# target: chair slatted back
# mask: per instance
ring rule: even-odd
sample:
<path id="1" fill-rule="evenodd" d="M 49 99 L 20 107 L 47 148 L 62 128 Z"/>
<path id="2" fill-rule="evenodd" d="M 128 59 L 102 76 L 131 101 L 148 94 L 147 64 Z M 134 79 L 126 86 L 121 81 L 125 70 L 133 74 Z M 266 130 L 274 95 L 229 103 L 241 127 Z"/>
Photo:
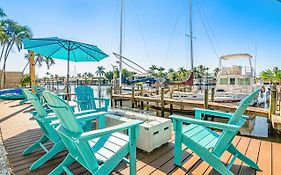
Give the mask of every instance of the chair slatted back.
<path id="1" fill-rule="evenodd" d="M 71 109 L 71 108 L 64 100 L 60 98 L 56 95 L 47 91 L 43 91 L 43 95 L 51 109 L 53 110 L 60 121 L 64 128 L 73 133 L 74 133 L 78 134 L 83 132 L 82 128 L 79 123 L 76 119 L 72 110 Z"/>
<path id="2" fill-rule="evenodd" d="M 28 90 L 26 89 L 22 89 L 22 90 L 24 94 L 31 103 L 33 106 L 36 112 L 38 113 L 39 117 L 41 117 L 42 118 L 47 116 L 47 113 L 40 102 L 39 98 Z"/>
<path id="3" fill-rule="evenodd" d="M 40 99 L 41 103 L 45 103 L 44 100 L 42 93 L 45 89 L 43 86 L 38 87 L 41 89 L 39 91 L 37 87 L 37 86 L 32 85 L 32 89 L 35 93 L 38 98 Z"/>
<path id="4" fill-rule="evenodd" d="M 257 89 L 254 91 L 242 101 L 236 110 L 231 118 L 229 119 L 228 124 L 236 125 L 242 127 L 239 123 L 243 123 L 244 125 L 244 122 L 240 122 L 240 120 L 245 120 L 241 118 L 243 117 L 242 116 L 250 105 L 251 105 L 253 101 L 258 95 L 260 91 L 260 89 Z M 227 148 L 231 143 L 235 136 L 237 134 L 239 130 L 237 130 L 237 132 L 223 131 L 213 151 L 217 156 L 221 156 L 222 154 Z"/>
<path id="5" fill-rule="evenodd" d="M 94 99 L 94 93 L 92 88 L 88 86 L 84 86 L 84 85 L 82 86 L 78 86 L 75 90 L 76 97 L 79 102 L 80 109 L 83 111 L 84 110 L 96 109 L 95 99 L 94 101 L 93 97 Z"/>
<path id="6" fill-rule="evenodd" d="M 47 115 L 48 115 L 46 111 L 42 105 L 42 104 L 37 96 L 32 93 L 28 90 L 26 89 L 22 89 L 23 93 L 31 103 L 37 113 L 36 117 L 35 115 L 34 117 L 40 127 L 44 133 L 48 138 L 54 142 L 59 141 L 57 140 L 61 140 L 60 139 L 53 127 L 53 126 L 49 125 L 51 124 L 47 122 L 42 122 Z"/>

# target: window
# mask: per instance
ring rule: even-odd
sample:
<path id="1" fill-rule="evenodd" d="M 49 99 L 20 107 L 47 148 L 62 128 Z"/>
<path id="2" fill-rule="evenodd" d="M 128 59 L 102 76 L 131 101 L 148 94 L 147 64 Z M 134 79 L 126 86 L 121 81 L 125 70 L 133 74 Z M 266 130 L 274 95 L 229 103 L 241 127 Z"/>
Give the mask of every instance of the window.
<path id="1" fill-rule="evenodd" d="M 228 79 L 226 78 L 220 78 L 220 84 L 223 85 L 229 84 L 228 83 Z"/>
<path id="2" fill-rule="evenodd" d="M 245 78 L 245 85 L 250 85 L 250 78 Z"/>
<path id="3" fill-rule="evenodd" d="M 230 78 L 230 85 L 235 85 L 235 78 Z"/>
<path id="4" fill-rule="evenodd" d="M 238 78 L 238 85 L 245 85 L 245 79 L 243 78 Z"/>

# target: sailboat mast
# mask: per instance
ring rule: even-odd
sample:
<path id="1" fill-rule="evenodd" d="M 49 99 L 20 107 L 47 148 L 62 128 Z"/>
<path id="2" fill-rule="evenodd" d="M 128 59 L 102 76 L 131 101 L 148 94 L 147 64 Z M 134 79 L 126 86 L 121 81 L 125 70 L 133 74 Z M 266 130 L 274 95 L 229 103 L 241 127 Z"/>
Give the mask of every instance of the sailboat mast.
<path id="1" fill-rule="evenodd" d="M 191 69 L 192 71 L 194 67 L 193 64 L 193 38 L 192 23 L 192 0 L 189 0 L 189 16 L 190 20 L 189 18 L 190 26 L 190 35 L 189 33 L 190 37 L 190 53 L 191 65 Z"/>
<path id="2" fill-rule="evenodd" d="M 123 0 L 121 0 L 120 13 L 120 44 L 119 48 L 120 46 L 119 50 L 120 48 L 119 53 L 119 59 L 120 57 L 119 64 L 119 86 L 122 86 L 122 56 L 123 40 L 123 2 L 124 4 Z"/>

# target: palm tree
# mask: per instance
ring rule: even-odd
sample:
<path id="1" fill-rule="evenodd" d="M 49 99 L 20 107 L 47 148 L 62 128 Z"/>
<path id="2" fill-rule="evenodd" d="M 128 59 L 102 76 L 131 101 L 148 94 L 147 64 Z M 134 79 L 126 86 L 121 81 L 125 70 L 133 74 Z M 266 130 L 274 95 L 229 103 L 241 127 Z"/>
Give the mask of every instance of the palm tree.
<path id="1" fill-rule="evenodd" d="M 1 49 L 1 54 L 0 57 L 3 57 L 1 55 L 3 55 L 4 49 L 3 47 L 4 43 L 4 42 L 6 38 L 5 32 L 3 28 L 2 22 L 0 22 L 0 44 L 2 51 Z M 6 14 L 5 14 L 3 9 L 1 7 L 0 10 L 0 18 L 6 17 Z M 1 58 L 0 60 L 1 62 Z"/>
<path id="2" fill-rule="evenodd" d="M 5 34 L 2 41 L 1 42 L 3 46 L 2 47 L 2 51 L 0 57 L 0 62 L 2 59 L 4 60 L 2 69 L 3 73 L 1 79 L 1 87 L 5 87 L 5 72 L 7 60 L 10 53 L 15 45 L 19 52 L 22 48 L 22 41 L 25 39 L 30 38 L 32 37 L 32 33 L 29 27 L 20 25 L 16 22 L 12 20 L 8 19 L 6 19 L 1 21 L 0 22 L 0 27 L 1 25 L 4 32 L 4 34 Z"/>
<path id="3" fill-rule="evenodd" d="M 269 80 L 271 83 L 275 83 L 279 82 L 280 84 L 281 80 L 281 71 L 278 67 L 274 67 L 272 70 L 268 69 L 264 71 L 262 71 L 261 76 L 261 78 L 265 80 Z"/>
<path id="4" fill-rule="evenodd" d="M 125 68 L 123 68 L 122 71 L 122 76 L 128 79 L 134 78 L 133 77 L 135 74 L 135 72 L 132 72 Z"/>
<path id="5" fill-rule="evenodd" d="M 172 68 L 169 68 L 168 71 L 168 73 L 172 73 L 176 71 Z"/>
<path id="6" fill-rule="evenodd" d="M 219 68 L 215 68 L 214 71 L 214 77 L 216 78 L 217 77 L 220 70 Z"/>
<path id="7" fill-rule="evenodd" d="M 48 58 L 41 55 L 37 53 L 35 53 L 34 56 L 35 61 L 34 65 L 39 65 L 37 66 L 42 67 L 44 63 L 46 65 L 48 70 L 49 70 L 51 66 L 55 64 L 55 62 L 53 58 Z M 29 61 L 28 61 L 23 70 L 22 72 L 24 72 L 28 65 L 29 65 Z M 29 58 L 29 54 L 25 54 L 24 58 L 25 56 L 25 60 L 26 59 L 28 60 Z"/>
<path id="8" fill-rule="evenodd" d="M 102 66 L 98 66 L 96 72 L 96 73 L 99 77 L 99 85 L 101 85 L 101 78 L 105 73 L 105 68 Z"/>
<path id="9" fill-rule="evenodd" d="M 118 77 L 119 79 L 119 72 L 118 68 L 115 68 L 113 72 L 113 77 L 115 81 Z"/>
<path id="10" fill-rule="evenodd" d="M 179 67 L 177 74 L 178 72 L 178 80 L 182 80 L 181 81 L 186 79 L 187 75 L 187 70 L 183 67 Z"/>
<path id="11" fill-rule="evenodd" d="M 105 73 L 105 78 L 107 79 L 110 84 L 111 84 L 111 83 L 113 79 L 114 75 L 113 71 L 109 71 Z"/>
<path id="12" fill-rule="evenodd" d="M 178 73 L 179 72 L 170 72 L 169 74 L 168 72 L 168 77 L 169 81 L 173 82 L 177 81 L 179 76 Z"/>
<path id="13" fill-rule="evenodd" d="M 154 71 L 158 70 L 158 67 L 155 65 L 153 65 L 149 67 L 149 70 Z"/>
<path id="14" fill-rule="evenodd" d="M 6 14 L 5 14 L 3 9 L 1 7 L 0 9 L 0 16 L 1 18 L 6 17 Z"/>
<path id="15" fill-rule="evenodd" d="M 30 76 L 28 75 L 24 75 L 24 76 L 20 81 L 19 86 L 24 88 L 25 87 L 29 86 L 31 81 Z"/>

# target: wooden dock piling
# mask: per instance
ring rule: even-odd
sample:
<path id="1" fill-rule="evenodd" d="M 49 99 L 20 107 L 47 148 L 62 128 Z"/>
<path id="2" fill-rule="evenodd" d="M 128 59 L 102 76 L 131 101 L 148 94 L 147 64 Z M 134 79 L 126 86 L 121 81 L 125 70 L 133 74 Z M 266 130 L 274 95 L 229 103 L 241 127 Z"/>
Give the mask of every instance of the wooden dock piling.
<path id="1" fill-rule="evenodd" d="M 213 86 L 211 89 L 211 102 L 214 102 L 215 88 Z"/>
<path id="2" fill-rule="evenodd" d="M 164 87 L 161 87 L 161 94 L 160 98 L 161 102 L 161 117 L 164 117 Z"/>
<path id="3" fill-rule="evenodd" d="M 173 90 L 174 92 L 173 86 L 170 87 L 170 90 L 169 94 L 170 92 L 169 96 L 170 94 L 170 99 L 174 98 L 173 97 Z M 173 105 L 171 102 L 170 107 L 170 115 L 174 114 L 173 113 Z"/>
<path id="4" fill-rule="evenodd" d="M 135 106 L 135 99 L 134 101 L 135 93 L 135 89 L 133 85 L 132 90 L 132 95 L 131 93 L 132 96 L 131 98 L 132 108 L 136 107 Z"/>
<path id="5" fill-rule="evenodd" d="M 110 102 L 112 108 L 113 106 L 113 97 L 112 99 L 113 89 L 111 85 L 109 90 L 110 92 L 109 91 L 110 95 Z"/>
<path id="6" fill-rule="evenodd" d="M 271 121 L 272 119 L 272 114 L 276 114 L 276 104 L 277 106 L 276 99 L 276 86 L 277 85 L 273 84 L 271 89 L 270 98 L 269 111 L 269 115 L 268 117 Z"/>
<path id="7" fill-rule="evenodd" d="M 143 91 L 143 85 L 141 83 L 140 88 L 140 96 L 144 96 Z M 144 110 L 144 102 L 142 101 L 140 102 L 141 110 Z"/>
<path id="8" fill-rule="evenodd" d="M 208 88 L 205 88 L 204 91 L 204 108 L 207 109 L 208 107 Z"/>

